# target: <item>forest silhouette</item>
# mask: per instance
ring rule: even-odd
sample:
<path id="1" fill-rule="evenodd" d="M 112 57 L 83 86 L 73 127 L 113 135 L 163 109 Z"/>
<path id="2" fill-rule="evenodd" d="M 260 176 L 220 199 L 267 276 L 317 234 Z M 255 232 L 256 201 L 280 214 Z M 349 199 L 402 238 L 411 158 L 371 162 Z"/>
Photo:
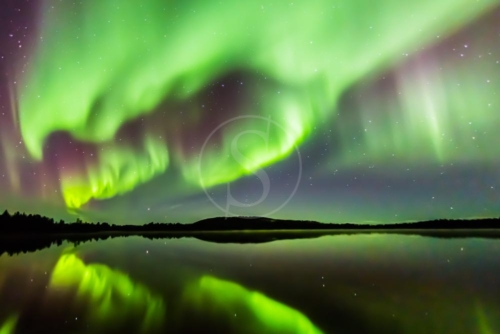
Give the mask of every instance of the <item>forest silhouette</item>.
<path id="1" fill-rule="evenodd" d="M 261 217 L 218 217 L 201 220 L 191 224 L 169 223 L 150 223 L 143 225 L 117 225 L 105 223 L 86 223 L 79 219 L 74 222 L 67 223 L 62 220 L 57 221 L 47 217 L 16 212 L 13 216 L 6 210 L 0 217 L 0 254 L 7 253 L 11 255 L 19 253 L 31 252 L 67 242 L 77 245 L 85 242 L 103 240 L 110 238 L 133 236 L 140 236 L 151 239 L 165 239 L 191 237 L 210 242 L 225 243 L 259 243 L 287 239 L 293 239 L 314 238 L 326 235 L 370 233 L 383 233 L 414 234 L 432 237 L 447 238 L 460 238 L 473 236 L 487 238 L 500 238 L 500 218 L 469 220 L 448 220 L 444 219 L 419 222 L 371 225 L 347 223 L 322 223 L 314 221 L 280 220 Z"/>

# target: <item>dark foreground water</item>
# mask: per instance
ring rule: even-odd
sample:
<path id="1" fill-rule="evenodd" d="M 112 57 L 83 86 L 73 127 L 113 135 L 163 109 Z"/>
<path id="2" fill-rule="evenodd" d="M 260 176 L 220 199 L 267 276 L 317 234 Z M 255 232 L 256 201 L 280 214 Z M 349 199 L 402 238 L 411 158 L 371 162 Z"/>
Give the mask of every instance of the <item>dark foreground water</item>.
<path id="1" fill-rule="evenodd" d="M 465 238 L 451 239 L 406 235 L 360 234 L 327 236 L 311 239 L 277 241 L 257 244 L 214 243 L 191 238 L 150 240 L 139 237 L 120 238 L 82 244 L 75 247 L 69 244 L 26 254 L 0 257 L 0 333 L 194 333 L 500 333 L 500 240 L 480 238 Z"/>

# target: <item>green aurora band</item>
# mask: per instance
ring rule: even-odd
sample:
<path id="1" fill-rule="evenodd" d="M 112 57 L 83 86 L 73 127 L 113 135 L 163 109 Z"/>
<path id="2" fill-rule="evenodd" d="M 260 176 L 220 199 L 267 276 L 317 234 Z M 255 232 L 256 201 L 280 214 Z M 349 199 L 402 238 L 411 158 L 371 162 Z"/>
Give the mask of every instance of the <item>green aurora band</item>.
<path id="1" fill-rule="evenodd" d="M 97 165 L 92 165 L 88 168 L 86 177 L 78 175 L 69 175 L 61 179 L 64 199 L 68 208 L 77 209 L 93 198 L 96 199 L 107 199 L 132 190 L 138 184 L 145 183 L 151 179 L 156 175 L 165 171 L 168 165 L 169 158 L 167 149 L 164 143 L 153 138 L 147 137 L 142 150 L 135 150 L 129 147 L 121 146 L 111 143 L 105 146 L 100 152 L 100 163 Z"/>
<path id="2" fill-rule="evenodd" d="M 441 164 L 448 162 L 463 163 L 481 162 L 485 163 L 498 161 L 498 149 L 490 143 L 500 140 L 500 133 L 496 130 L 500 117 L 496 109 L 500 104 L 500 100 L 492 73 L 497 71 L 498 63 L 493 60 L 489 62 L 469 61 L 465 62 L 457 53 L 458 60 L 454 60 L 425 57 L 413 60 L 414 65 L 397 72 L 396 84 L 400 93 L 396 98 L 382 94 L 362 94 L 364 99 L 355 104 L 361 119 L 355 124 L 344 123 L 340 130 L 342 140 L 349 149 L 340 159 L 332 162 L 332 166 L 364 164 L 410 163 L 433 162 Z M 474 42 L 477 48 L 487 48 L 488 41 L 479 39 Z M 352 144 L 353 133 L 360 134 L 358 140 L 359 145 Z"/>
<path id="3" fill-rule="evenodd" d="M 493 334 L 494 332 L 490 327 L 489 323 L 485 314 L 481 306 L 477 302 L 476 309 L 478 321 L 478 333 L 483 334 Z"/>
<path id="4" fill-rule="evenodd" d="M 165 172 L 169 162 L 178 164 L 188 187 L 213 186 L 235 180 L 285 158 L 310 135 L 316 125 L 333 121 L 339 96 L 359 79 L 402 60 L 401 54 L 415 51 L 434 40 L 437 34 L 449 33 L 491 8 L 498 1 L 488 0 L 473 2 L 466 0 L 423 0 L 415 2 L 396 0 L 360 0 L 344 1 L 333 4 L 328 0 L 315 0 L 295 2 L 280 0 L 263 5 L 250 1 L 151 1 L 88 0 L 78 4 L 56 0 L 45 0 L 42 11 L 41 33 L 27 71 L 22 76 L 22 88 L 19 94 L 19 119 L 24 142 L 33 159 L 42 160 L 44 143 L 51 134 L 64 130 L 80 141 L 101 145 L 107 148 L 81 175 L 61 175 L 61 188 L 66 205 L 72 209 L 80 208 L 92 199 L 105 199 L 127 192 Z M 164 101 L 188 101 L 210 83 L 234 71 L 258 73 L 277 85 L 278 89 L 250 88 L 251 98 L 255 103 L 242 107 L 237 113 L 270 117 L 286 130 L 275 129 L 270 133 L 267 149 L 250 135 L 242 137 L 238 147 L 245 159 L 236 162 L 229 154 L 235 134 L 248 129 L 248 121 L 223 133 L 221 147 L 208 147 L 205 151 L 204 172 L 200 181 L 197 155 L 187 158 L 168 143 L 159 143 L 146 133 L 143 140 L 145 153 L 113 144 L 118 131 L 127 123 L 156 111 Z M 254 122 L 252 130 L 267 131 L 265 122 Z"/>
<path id="5" fill-rule="evenodd" d="M 54 268 L 49 285 L 49 289 L 77 288 L 77 295 L 80 300 L 88 301 L 89 305 L 90 319 L 102 325 L 115 323 L 119 323 L 128 317 L 142 315 L 141 330 L 147 331 L 161 325 L 165 316 L 165 306 L 162 298 L 154 295 L 145 286 L 135 283 L 125 274 L 116 270 L 112 270 L 105 265 L 95 264 L 86 264 L 74 254 L 63 254 Z"/>
<path id="6" fill-rule="evenodd" d="M 322 334 L 322 331 L 315 326 L 305 315 L 294 309 L 286 305 L 272 299 L 258 292 L 250 291 L 243 287 L 235 283 L 223 280 L 210 276 L 204 276 L 185 291 L 187 300 L 189 300 L 191 309 L 194 306 L 203 307 L 204 301 L 209 300 L 212 309 L 218 310 L 226 316 L 234 318 L 234 310 L 241 307 L 252 316 L 252 322 L 245 327 L 251 333 L 280 333 L 313 334 Z"/>
<path id="7" fill-rule="evenodd" d="M 17 316 L 11 316 L 2 324 L 4 325 L 0 326 L 0 334 L 10 334 L 14 333 L 18 318 Z"/>

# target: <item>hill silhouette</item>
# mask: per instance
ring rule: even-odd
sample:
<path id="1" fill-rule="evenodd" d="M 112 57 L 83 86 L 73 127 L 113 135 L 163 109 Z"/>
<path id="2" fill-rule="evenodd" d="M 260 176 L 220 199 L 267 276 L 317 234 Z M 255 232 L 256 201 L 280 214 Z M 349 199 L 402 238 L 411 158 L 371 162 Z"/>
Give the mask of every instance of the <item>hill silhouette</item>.
<path id="1" fill-rule="evenodd" d="M 171 231 L 175 232 L 190 231 L 200 232 L 205 231 L 232 231 L 273 230 L 354 230 L 425 229 L 495 229 L 500 228 L 500 218 L 495 218 L 471 220 L 450 220 L 444 219 L 428 221 L 407 223 L 383 224 L 372 225 L 347 223 L 322 223 L 315 221 L 273 219 L 262 217 L 219 217 L 204 219 L 190 224 L 170 223 L 150 223 L 143 225 L 117 225 L 105 223 L 85 223 L 78 218 L 75 222 L 67 223 L 62 220 L 56 222 L 54 219 L 37 215 L 26 214 L 17 212 L 12 215 L 6 210 L 0 217 L 0 235 L 18 235 L 66 233 L 126 232 Z"/>
<path id="2" fill-rule="evenodd" d="M 117 225 L 105 223 L 85 223 L 78 219 L 74 222 L 69 223 L 38 215 L 24 214 L 18 212 L 12 215 L 5 211 L 0 217 L 0 254 L 6 253 L 13 254 L 35 251 L 67 242 L 77 245 L 81 243 L 134 235 L 152 239 L 194 237 L 204 241 L 222 243 L 259 243 L 287 239 L 293 239 L 314 238 L 326 235 L 374 233 L 418 234 L 424 236 L 444 238 L 462 238 L 467 237 L 500 238 L 500 218 L 469 220 L 438 220 L 410 223 L 382 224 L 376 225 L 323 223 L 311 221 L 284 220 L 259 217 L 218 217 L 201 220 L 191 224 L 169 223 L 150 223 L 143 225 Z"/>

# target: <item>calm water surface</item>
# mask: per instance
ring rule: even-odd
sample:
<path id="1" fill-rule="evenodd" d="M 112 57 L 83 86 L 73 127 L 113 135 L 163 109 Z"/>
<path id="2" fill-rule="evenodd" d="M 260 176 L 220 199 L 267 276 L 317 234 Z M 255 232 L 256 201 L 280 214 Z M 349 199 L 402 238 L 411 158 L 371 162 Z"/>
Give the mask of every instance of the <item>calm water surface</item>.
<path id="1" fill-rule="evenodd" d="M 447 239 L 405 235 L 359 234 L 328 236 L 312 239 L 278 241 L 258 244 L 219 244 L 191 238 L 150 240 L 139 237 L 120 238 L 82 244 L 76 247 L 68 244 L 27 254 L 0 257 L 0 333 L 295 333 L 500 333 L 500 240 L 475 238 Z"/>

